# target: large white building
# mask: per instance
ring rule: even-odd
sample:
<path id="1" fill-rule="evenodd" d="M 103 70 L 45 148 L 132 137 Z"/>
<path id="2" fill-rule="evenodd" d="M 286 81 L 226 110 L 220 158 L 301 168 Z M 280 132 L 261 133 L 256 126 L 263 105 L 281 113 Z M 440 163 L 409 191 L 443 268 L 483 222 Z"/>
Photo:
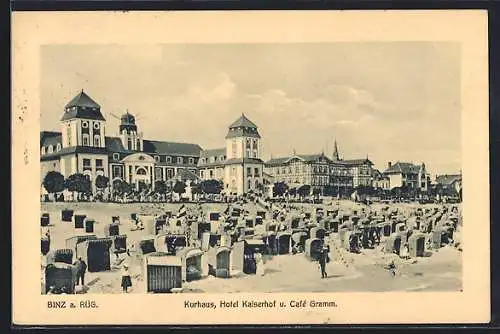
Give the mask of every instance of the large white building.
<path id="1" fill-rule="evenodd" d="M 202 179 L 221 179 L 224 183 L 224 192 L 240 194 L 256 188 L 262 183 L 263 163 L 260 158 L 261 154 L 260 137 L 256 125 L 243 115 L 230 125 L 225 141 L 225 148 L 218 150 L 204 150 L 197 144 L 150 140 L 146 140 L 138 128 L 135 117 L 127 111 L 120 117 L 120 123 L 116 136 L 108 136 L 109 129 L 106 128 L 106 120 L 101 112 L 101 107 L 82 90 L 66 106 L 60 122 L 61 132 L 41 131 L 40 136 L 40 172 L 41 182 L 49 171 L 58 171 L 65 177 L 78 173 L 85 175 L 91 181 L 93 193 L 96 191 L 95 182 L 98 175 L 109 177 L 111 189 L 116 180 L 126 181 L 137 190 L 148 188 L 154 189 L 155 182 L 159 180 L 169 182 L 180 180 L 193 182 Z"/>
<path id="2" fill-rule="evenodd" d="M 243 114 L 236 121 L 229 126 L 228 132 L 225 138 L 225 147 L 201 152 L 198 167 L 201 178 L 205 180 L 212 179 L 217 179 L 223 182 L 225 193 L 236 194 L 241 194 L 260 189 L 260 185 L 263 185 L 263 168 L 264 164 L 261 158 L 261 137 L 258 131 L 258 127 Z"/>

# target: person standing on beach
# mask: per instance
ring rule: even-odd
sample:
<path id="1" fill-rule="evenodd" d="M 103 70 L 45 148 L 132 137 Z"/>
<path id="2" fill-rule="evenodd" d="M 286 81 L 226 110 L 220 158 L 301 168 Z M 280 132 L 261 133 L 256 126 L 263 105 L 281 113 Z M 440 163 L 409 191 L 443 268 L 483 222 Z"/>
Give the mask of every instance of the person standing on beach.
<path id="1" fill-rule="evenodd" d="M 328 276 L 326 272 L 326 266 L 328 254 L 328 250 L 327 248 L 323 248 L 320 254 L 319 259 L 319 263 L 321 271 L 322 277 L 322 278 L 326 278 Z"/>
<path id="2" fill-rule="evenodd" d="M 77 261 L 73 264 L 76 266 L 77 272 L 77 285 L 79 285 L 81 280 L 81 285 L 85 285 L 84 281 L 86 269 L 87 269 L 87 264 L 84 262 L 80 256 Z"/>
<path id="3" fill-rule="evenodd" d="M 128 288 L 132 286 L 131 278 L 128 266 L 128 264 L 124 264 L 123 266 L 122 273 L 122 280 L 121 284 L 123 291 L 123 292 L 128 293 Z"/>

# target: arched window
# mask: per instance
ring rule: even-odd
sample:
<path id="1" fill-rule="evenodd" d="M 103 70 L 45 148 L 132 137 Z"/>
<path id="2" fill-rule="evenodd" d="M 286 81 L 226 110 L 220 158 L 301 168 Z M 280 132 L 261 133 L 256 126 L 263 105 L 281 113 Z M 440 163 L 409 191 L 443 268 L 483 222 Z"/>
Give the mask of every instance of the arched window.
<path id="1" fill-rule="evenodd" d="M 128 137 L 127 144 L 127 148 L 128 150 L 132 150 L 132 140 L 129 138 Z"/>
<path id="2" fill-rule="evenodd" d="M 99 135 L 95 135 L 94 138 L 94 146 L 96 147 L 100 147 L 101 145 L 100 141 L 100 137 Z"/>
<path id="3" fill-rule="evenodd" d="M 82 137 L 82 142 L 83 146 L 89 146 L 89 135 L 87 134 L 83 134 Z"/>
<path id="4" fill-rule="evenodd" d="M 236 140 L 233 140 L 232 143 L 232 150 L 233 158 L 235 158 L 237 153 L 237 145 Z"/>
<path id="5" fill-rule="evenodd" d="M 252 183 L 251 180 L 248 180 L 247 184 L 248 182 L 248 188 L 250 191 Z"/>
<path id="6" fill-rule="evenodd" d="M 246 141 L 246 149 L 250 149 L 251 147 L 251 141 L 252 140 L 248 139 Z"/>
<path id="7" fill-rule="evenodd" d="M 42 146 L 41 149 L 41 154 L 44 155 L 45 155 L 46 152 L 45 147 Z"/>
<path id="8" fill-rule="evenodd" d="M 56 150 L 58 153 L 61 149 L 61 144 L 59 143 L 58 142 L 56 146 Z"/>
<path id="9" fill-rule="evenodd" d="M 50 145 L 48 147 L 48 151 L 49 155 L 51 153 L 53 153 L 53 147 L 54 146 Z"/>
<path id="10" fill-rule="evenodd" d="M 136 144 L 136 148 L 137 150 L 141 150 L 140 140 L 138 139 Z"/>
<path id="11" fill-rule="evenodd" d="M 253 142 L 253 149 L 256 150 L 258 149 L 258 143 L 256 139 L 254 139 Z"/>
<path id="12" fill-rule="evenodd" d="M 71 147 L 72 143 L 72 138 L 71 127 L 69 123 L 67 126 L 66 132 L 67 136 L 68 147 Z"/>
<path id="13" fill-rule="evenodd" d="M 146 169 L 142 168 L 143 167 L 139 167 L 136 171 L 136 174 L 139 175 L 145 175 L 147 174 Z"/>

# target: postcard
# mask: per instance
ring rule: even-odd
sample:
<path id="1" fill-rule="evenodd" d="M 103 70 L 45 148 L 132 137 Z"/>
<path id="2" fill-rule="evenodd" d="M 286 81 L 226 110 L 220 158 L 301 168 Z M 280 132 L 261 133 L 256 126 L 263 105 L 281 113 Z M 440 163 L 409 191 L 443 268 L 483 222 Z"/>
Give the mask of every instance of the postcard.
<path id="1" fill-rule="evenodd" d="M 485 323 L 490 321 L 488 78 L 487 13 L 474 11 L 355 11 L 85 12 L 13 12 L 12 58 L 13 324 L 18 325 L 77 325 L 352 324 Z"/>

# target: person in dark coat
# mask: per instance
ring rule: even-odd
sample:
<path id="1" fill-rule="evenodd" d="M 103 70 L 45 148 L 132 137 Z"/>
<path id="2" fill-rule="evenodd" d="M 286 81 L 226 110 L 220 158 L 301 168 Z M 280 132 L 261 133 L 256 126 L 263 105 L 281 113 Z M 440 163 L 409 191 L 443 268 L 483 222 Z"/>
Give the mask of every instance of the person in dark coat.
<path id="1" fill-rule="evenodd" d="M 319 260 L 320 269 L 321 269 L 322 278 L 326 278 L 328 276 L 326 272 L 326 264 L 328 261 L 328 248 L 323 248 L 320 255 Z"/>
<path id="2" fill-rule="evenodd" d="M 79 285 L 81 279 L 81 285 L 85 285 L 84 280 L 85 282 L 85 275 L 87 268 L 87 264 L 84 262 L 80 256 L 77 261 L 73 264 L 76 266 L 77 270 L 77 285 Z"/>

